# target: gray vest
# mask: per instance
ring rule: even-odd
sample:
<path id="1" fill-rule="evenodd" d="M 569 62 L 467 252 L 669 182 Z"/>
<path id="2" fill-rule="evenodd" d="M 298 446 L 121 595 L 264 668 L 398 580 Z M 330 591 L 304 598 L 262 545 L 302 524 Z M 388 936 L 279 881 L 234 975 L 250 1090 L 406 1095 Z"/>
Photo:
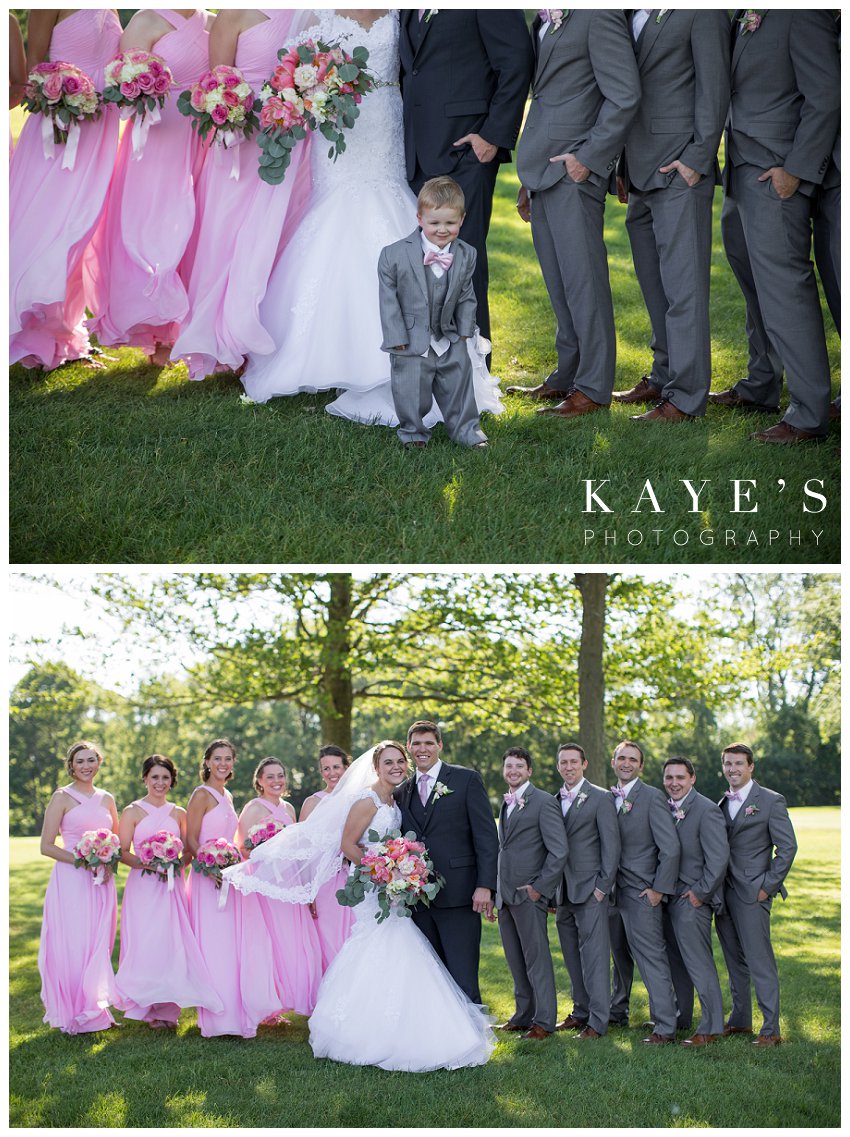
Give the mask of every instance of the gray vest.
<path id="1" fill-rule="evenodd" d="M 442 337 L 442 313 L 448 289 L 448 272 L 444 272 L 442 276 L 438 279 L 428 266 L 425 270 L 429 303 L 429 327 L 432 334 L 438 339 Z"/>

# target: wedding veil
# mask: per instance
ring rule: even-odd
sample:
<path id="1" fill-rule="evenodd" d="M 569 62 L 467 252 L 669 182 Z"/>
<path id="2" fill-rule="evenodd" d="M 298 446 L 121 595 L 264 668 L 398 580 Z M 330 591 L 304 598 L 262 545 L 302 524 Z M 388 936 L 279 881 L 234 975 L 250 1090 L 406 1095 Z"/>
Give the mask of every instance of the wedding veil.
<path id="1" fill-rule="evenodd" d="M 275 899 L 293 903 L 307 903 L 314 900 L 319 888 L 339 872 L 343 859 L 340 844 L 344 826 L 352 805 L 377 778 L 372 764 L 375 747 L 356 758 L 328 797 L 323 798 L 303 822 L 289 825 L 274 837 L 253 850 L 248 861 L 224 870 L 222 879 L 242 893 L 259 893 Z"/>

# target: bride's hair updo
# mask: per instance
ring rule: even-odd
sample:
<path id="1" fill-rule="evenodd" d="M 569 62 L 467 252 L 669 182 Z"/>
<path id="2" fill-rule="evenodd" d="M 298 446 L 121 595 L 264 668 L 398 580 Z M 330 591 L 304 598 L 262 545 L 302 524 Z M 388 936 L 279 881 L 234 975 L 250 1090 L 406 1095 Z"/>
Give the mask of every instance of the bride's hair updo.
<path id="1" fill-rule="evenodd" d="M 406 750 L 404 745 L 394 740 L 383 740 L 374 749 L 372 758 L 373 768 L 377 771 L 381 755 L 386 750 L 392 748 L 398 749 L 404 757 L 407 765 Z"/>

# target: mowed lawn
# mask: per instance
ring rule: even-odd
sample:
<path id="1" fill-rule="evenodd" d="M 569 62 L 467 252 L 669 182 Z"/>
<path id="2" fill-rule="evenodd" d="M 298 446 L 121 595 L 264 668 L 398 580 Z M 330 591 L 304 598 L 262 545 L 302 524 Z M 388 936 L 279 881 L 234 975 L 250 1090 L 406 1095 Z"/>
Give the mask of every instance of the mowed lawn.
<path id="1" fill-rule="evenodd" d="M 35 837 L 11 840 L 10 1092 L 12 1125 L 18 1127 L 407 1127 L 836 1127 L 839 1123 L 840 1035 L 839 810 L 831 808 L 792 810 L 801 849 L 788 880 L 789 900 L 773 907 L 773 936 L 782 982 L 782 1047 L 756 1051 L 746 1037 L 732 1038 L 695 1053 L 679 1047 L 647 1048 L 641 1044 L 648 1007 L 642 984 L 635 982 L 630 1031 L 615 1030 L 598 1042 L 583 1045 L 560 1033 L 538 1044 L 503 1036 L 488 1066 L 416 1076 L 313 1060 L 304 1019 L 289 1028 L 261 1028 L 257 1040 L 201 1039 L 192 1012 L 184 1012 L 176 1038 L 134 1022 L 98 1035 L 67 1037 L 42 1025 L 37 956 L 42 900 L 50 866 L 39 854 Z M 510 980 L 495 928 L 485 925 L 481 983 L 483 995 L 500 1022 L 513 1011 Z M 415 976 L 404 972 L 404 960 L 375 960 L 375 983 L 394 983 L 400 999 L 415 999 Z M 561 1014 L 569 1012 L 568 985 L 550 921 Z"/>
<path id="2" fill-rule="evenodd" d="M 403 452 L 392 430 L 351 424 L 323 413 L 331 394 L 277 399 L 264 406 L 242 404 L 239 380 L 231 374 L 192 384 L 183 365 L 152 368 L 139 350 L 121 349 L 101 372 L 76 363 L 46 375 L 17 365 L 10 371 L 10 559 L 17 563 L 388 563 L 837 563 L 839 559 L 839 435 L 836 427 L 822 446 L 772 447 L 751 443 L 748 434 L 777 420 L 778 415 L 743 416 L 712 406 L 705 419 L 682 426 L 634 424 L 626 406 L 571 422 L 539 416 L 526 402 L 510 395 L 502 416 L 484 416 L 491 450 L 473 453 L 451 444 L 441 426 L 425 452 Z M 506 386 L 539 382 L 554 365 L 554 321 L 527 227 L 515 212 L 516 179 L 512 167 L 499 176 L 490 243 L 494 371 Z M 649 323 L 631 263 L 624 207 L 609 197 L 605 227 L 618 334 L 617 389 L 630 388 L 650 366 Z M 747 371 L 743 300 L 720 245 L 720 191 L 716 193 L 712 276 L 713 386 L 727 388 Z M 371 265 L 333 265 L 328 289 L 355 289 Z M 825 311 L 836 394 L 840 380 L 840 342 Z M 605 482 L 599 496 L 611 512 L 586 513 L 587 482 Z M 358 361 L 341 352 L 339 375 L 356 374 Z M 702 490 L 695 509 L 684 480 Z M 736 510 L 733 481 L 747 482 Z M 649 479 L 656 499 L 639 494 Z M 827 503 L 806 495 L 806 484 Z M 317 323 L 316 335 L 334 334 Z"/>

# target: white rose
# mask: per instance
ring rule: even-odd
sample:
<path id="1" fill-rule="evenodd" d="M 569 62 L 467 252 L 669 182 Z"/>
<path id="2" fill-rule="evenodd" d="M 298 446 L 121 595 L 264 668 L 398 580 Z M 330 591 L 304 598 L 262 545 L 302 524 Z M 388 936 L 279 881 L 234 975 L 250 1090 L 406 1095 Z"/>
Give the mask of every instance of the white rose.
<path id="1" fill-rule="evenodd" d="M 297 86 L 302 89 L 308 89 L 315 85 L 318 77 L 318 71 L 315 66 L 308 64 L 304 64 L 295 69 L 294 74 L 294 80 Z"/>

